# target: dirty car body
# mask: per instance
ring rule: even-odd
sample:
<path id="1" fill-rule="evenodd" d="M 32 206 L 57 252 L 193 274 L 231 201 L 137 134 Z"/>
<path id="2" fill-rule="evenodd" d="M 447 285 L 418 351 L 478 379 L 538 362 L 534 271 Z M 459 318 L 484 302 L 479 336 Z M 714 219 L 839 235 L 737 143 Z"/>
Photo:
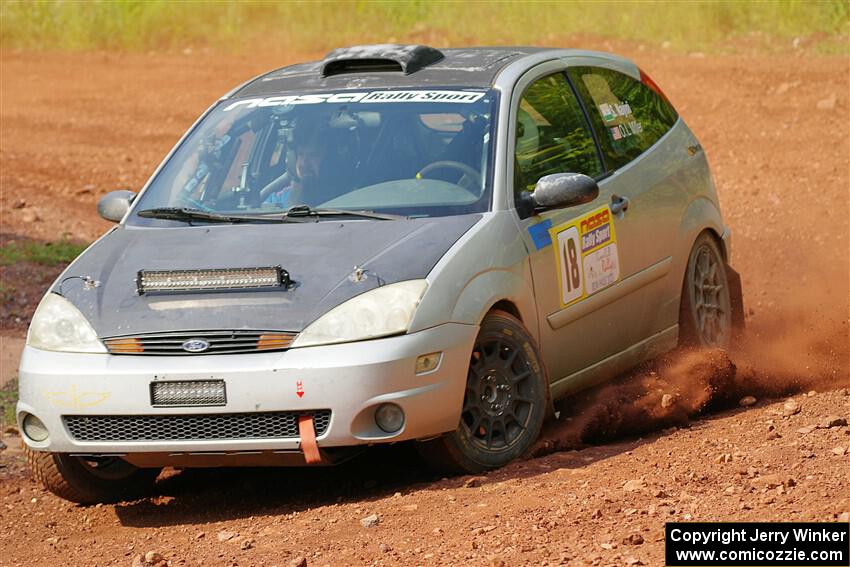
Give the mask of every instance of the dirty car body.
<path id="1" fill-rule="evenodd" d="M 729 265 L 731 235 L 722 220 L 706 158 L 699 143 L 658 87 L 631 62 L 614 55 L 574 50 L 525 48 L 437 49 L 421 46 L 367 46 L 333 51 L 322 61 L 286 67 L 253 79 L 222 98 L 189 130 L 138 195 L 120 191 L 103 199 L 100 214 L 121 222 L 86 250 L 56 281 L 35 316 L 21 361 L 18 418 L 31 451 L 80 459 L 92 470 L 115 459 L 135 467 L 331 464 L 370 444 L 416 440 L 424 445 L 466 431 L 442 451 L 459 471 L 500 466 L 529 447 L 553 401 L 610 377 L 679 343 L 684 331 L 699 344 L 722 347 L 740 316 L 740 287 Z"/>

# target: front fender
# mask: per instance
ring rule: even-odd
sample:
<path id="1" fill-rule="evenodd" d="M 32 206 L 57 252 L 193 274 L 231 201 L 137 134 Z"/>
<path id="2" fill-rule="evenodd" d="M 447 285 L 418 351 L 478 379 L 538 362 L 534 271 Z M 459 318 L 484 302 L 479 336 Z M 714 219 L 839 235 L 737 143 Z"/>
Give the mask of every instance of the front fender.
<path id="1" fill-rule="evenodd" d="M 538 341 L 538 322 L 533 297 L 533 292 L 526 278 L 508 270 L 493 270 L 479 274 L 466 285 L 458 298 L 450 319 L 455 322 L 467 322 L 478 324 L 486 314 L 497 302 L 505 300 L 513 304 L 516 308 L 524 325 L 534 337 Z"/>
<path id="2" fill-rule="evenodd" d="M 499 301 L 508 300 L 515 306 L 525 326 L 534 337 L 538 339 L 538 324 L 527 251 L 513 219 L 505 212 L 485 214 L 485 218 L 460 238 L 436 265 L 428 276 L 429 288 L 422 300 L 409 329 L 413 332 L 449 322 L 478 325 L 490 308 Z"/>

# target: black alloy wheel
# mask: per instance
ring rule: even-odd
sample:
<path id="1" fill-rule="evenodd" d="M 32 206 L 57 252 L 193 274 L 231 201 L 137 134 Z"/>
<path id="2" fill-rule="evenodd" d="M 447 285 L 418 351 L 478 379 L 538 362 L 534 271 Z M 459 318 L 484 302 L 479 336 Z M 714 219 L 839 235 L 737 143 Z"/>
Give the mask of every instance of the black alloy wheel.
<path id="1" fill-rule="evenodd" d="M 456 430 L 439 438 L 418 445 L 420 454 L 433 466 L 441 471 L 453 473 L 474 473 L 500 467 L 519 457 L 531 447 L 539 435 L 548 406 L 546 373 L 534 340 L 519 320 L 509 313 L 493 310 L 483 320 L 472 351 L 466 378 L 466 386 L 459 425 Z"/>

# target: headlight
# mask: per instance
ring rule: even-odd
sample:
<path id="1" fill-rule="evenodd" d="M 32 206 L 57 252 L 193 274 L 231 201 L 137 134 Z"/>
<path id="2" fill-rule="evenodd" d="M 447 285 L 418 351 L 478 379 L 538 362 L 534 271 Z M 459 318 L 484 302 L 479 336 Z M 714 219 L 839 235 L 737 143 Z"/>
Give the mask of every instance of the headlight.
<path id="1" fill-rule="evenodd" d="M 99 340 L 94 330 L 86 319 L 74 305 L 66 299 L 54 293 L 48 293 L 42 300 L 36 310 L 29 328 L 27 339 L 27 344 L 35 348 L 52 351 L 94 353 L 107 353 L 106 348 Z"/>
<path id="2" fill-rule="evenodd" d="M 412 280 L 383 286 L 369 291 L 357 296 L 334 308 L 308 326 L 292 344 L 292 348 L 315 345 L 356 341 L 402 333 L 406 332 L 421 298 L 427 288 L 427 282 L 423 280 Z"/>

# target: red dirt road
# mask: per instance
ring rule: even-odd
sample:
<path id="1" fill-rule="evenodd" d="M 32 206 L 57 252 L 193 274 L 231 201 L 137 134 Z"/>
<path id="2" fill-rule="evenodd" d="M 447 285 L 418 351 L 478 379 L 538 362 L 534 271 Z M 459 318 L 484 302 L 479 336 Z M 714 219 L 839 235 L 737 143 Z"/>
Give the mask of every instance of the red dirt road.
<path id="1" fill-rule="evenodd" d="M 336 470 L 181 472 L 160 480 L 158 497 L 119 505 L 79 508 L 45 493 L 30 480 L 11 436 L 3 438 L 12 448 L 0 454 L 0 566 L 70 564 L 130 565 L 136 554 L 155 550 L 173 565 L 284 565 L 301 555 L 311 564 L 477 564 L 662 565 L 664 522 L 671 520 L 833 520 L 849 510 L 850 429 L 845 425 L 810 429 L 832 416 L 850 418 L 848 355 L 850 144 L 848 106 L 849 73 L 847 57 L 662 55 L 626 48 L 617 50 L 633 58 L 659 83 L 702 142 L 713 167 L 726 220 L 733 230 L 733 264 L 743 277 L 749 334 L 731 353 L 736 373 L 721 359 L 679 357 L 564 405 L 566 420 L 549 428 L 539 454 L 593 440 L 605 444 L 517 463 L 463 487 L 468 478 L 434 480 L 404 448 L 383 449 Z M 120 186 L 138 189 L 167 151 L 204 108 L 241 80 L 288 61 L 285 57 L 222 57 L 209 55 L 1 54 L 0 117 L 0 238 L 93 239 L 110 226 L 97 218 L 94 207 L 99 196 Z M 704 400 L 698 392 L 726 371 L 734 400 Z M 20 335 L 33 304 L 24 298 L 20 322 L 4 318 L 4 331 Z M 661 429 L 686 422 L 688 413 L 709 403 L 709 413 L 683 429 Z M 793 393 L 802 411 L 787 417 L 782 411 L 785 393 Z M 28 267 L 0 267 L 4 287 L 18 281 L 10 275 Z M 750 394 L 760 399 L 753 408 L 737 408 L 737 397 Z M 663 392 L 675 395 L 673 409 L 658 410 Z M 379 525 L 364 529 L 359 520 L 374 513 Z"/>

